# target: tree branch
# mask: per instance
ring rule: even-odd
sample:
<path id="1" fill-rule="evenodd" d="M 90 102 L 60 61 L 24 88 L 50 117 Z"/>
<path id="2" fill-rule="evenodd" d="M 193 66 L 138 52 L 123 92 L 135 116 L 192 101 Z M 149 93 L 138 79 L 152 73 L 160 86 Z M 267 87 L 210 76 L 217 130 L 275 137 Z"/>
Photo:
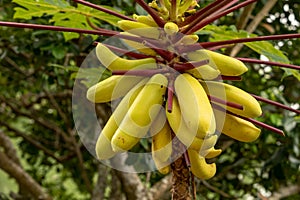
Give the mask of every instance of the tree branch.
<path id="1" fill-rule="evenodd" d="M 64 113 L 54 97 L 49 91 L 45 90 L 44 91 L 45 93 L 54 107 L 57 111 L 60 116 L 61 116 L 62 120 L 66 123 L 66 128 L 67 126 L 68 131 L 70 131 L 71 125 L 69 120 L 65 113 Z"/>
<path id="2" fill-rule="evenodd" d="M 41 101 L 43 99 L 48 98 L 47 94 L 46 94 L 43 92 L 39 93 L 29 93 L 25 95 L 23 95 L 20 99 L 24 107 L 28 108 L 32 106 L 36 103 Z M 64 90 L 66 91 L 51 93 L 50 91 L 49 94 L 54 97 L 52 98 L 61 99 L 72 98 L 72 90 Z M 33 100 L 32 100 L 29 102 L 30 99 L 35 99 Z"/>
<path id="3" fill-rule="evenodd" d="M 91 182 L 87 174 L 86 167 L 85 169 L 84 161 L 81 150 L 80 151 L 80 146 L 73 134 L 73 137 L 71 137 L 71 141 L 74 147 L 74 150 L 78 159 L 78 164 L 81 171 L 81 176 L 83 180 L 85 185 L 86 185 L 88 191 L 92 194 L 93 191 Z"/>
<path id="4" fill-rule="evenodd" d="M 149 193 L 146 187 L 141 181 L 137 173 L 129 173 L 116 170 L 115 169 L 116 174 L 119 179 L 121 183 L 122 187 L 127 199 L 134 200 L 152 200 L 152 198 Z M 130 171 L 134 170 L 132 166 L 126 166 L 125 162 L 126 160 L 125 156 L 120 157 L 122 158 L 116 157 L 115 157 L 111 160 L 114 166 L 125 166 L 123 167 L 128 169 L 125 171 Z"/>
<path id="5" fill-rule="evenodd" d="M 109 168 L 105 166 L 100 163 L 98 165 L 98 177 L 96 185 L 94 187 L 91 200 L 100 200 L 104 199 L 105 190 L 107 185 L 107 178 L 109 170 Z M 113 183 L 111 184 L 116 184 L 114 183 Z"/>
<path id="6" fill-rule="evenodd" d="M 291 185 L 283 187 L 281 187 L 278 191 L 273 193 L 271 197 L 268 198 L 268 200 L 279 200 L 295 194 L 300 193 L 300 185 L 298 184 L 294 184 L 296 185 Z"/>
<path id="7" fill-rule="evenodd" d="M 1 125 L 6 128 L 8 129 L 6 130 L 13 132 L 15 136 L 21 137 L 26 141 L 42 151 L 47 155 L 53 158 L 59 162 L 63 161 L 62 160 L 62 159 L 56 156 L 55 157 L 55 153 L 51 151 L 41 144 L 42 143 L 36 142 L 39 141 L 22 132 L 12 127 L 8 124 L 6 122 L 0 121 L 0 125 Z"/>
<path id="8" fill-rule="evenodd" d="M 17 107 L 12 103 L 16 103 L 13 99 L 9 99 L 9 100 L 2 96 L 0 96 L 0 100 L 4 102 L 18 115 L 24 116 L 34 120 L 37 123 L 48 129 L 52 130 L 57 133 L 61 135 L 64 138 L 65 142 L 69 142 L 70 139 L 69 138 L 65 132 L 56 124 L 52 122 L 51 121 L 41 117 L 42 116 L 35 115 L 33 110 L 31 109 L 27 110 L 27 112 L 23 111 L 22 111 L 18 108 L 23 106 L 19 106 Z M 29 110 L 29 114 L 28 112 Z"/>
<path id="9" fill-rule="evenodd" d="M 123 192 L 121 188 L 122 188 L 121 182 L 116 173 L 116 170 L 112 170 L 110 171 L 111 177 L 112 177 L 110 182 L 111 188 L 111 192 L 109 196 L 109 199 L 112 200 L 126 200 L 125 194 Z"/>
<path id="10" fill-rule="evenodd" d="M 17 152 L 8 136 L 4 134 L 2 130 L 0 130 L 0 147 L 1 145 L 4 149 L 4 151 L 9 158 L 18 165 L 21 166 L 19 158 L 17 156 Z"/>
<path id="11" fill-rule="evenodd" d="M 172 182 L 172 178 L 171 174 L 170 174 L 161 179 L 161 180 L 151 187 L 150 191 L 151 195 L 153 198 L 153 200 L 157 200 L 166 199 L 164 198 L 166 194 L 170 195 L 170 191 Z"/>
<path id="12" fill-rule="evenodd" d="M 250 33 L 253 33 L 258 26 L 265 17 L 277 2 L 277 0 L 268 0 L 270 1 L 266 1 L 266 3 L 259 13 L 257 14 L 248 26 L 247 25 L 246 31 Z M 243 45 L 244 44 L 237 44 L 232 50 L 230 54 L 231 57 L 235 57 L 239 52 L 242 49 Z"/>
<path id="13" fill-rule="evenodd" d="M 256 3 L 256 2 L 254 3 L 249 5 L 245 7 L 240 17 L 239 18 L 236 26 L 238 30 L 244 29 L 246 26 L 248 22 L 252 12 L 255 7 Z"/>
<path id="14" fill-rule="evenodd" d="M 35 199 L 40 200 L 52 200 L 52 196 L 51 198 L 36 181 L 26 172 L 22 169 L 22 167 L 17 164 L 4 153 L 5 152 L 0 151 L 0 160 L 1 160 L 0 164 L 0 168 L 3 170 L 17 181 L 21 188 L 26 188 L 26 192 L 27 190 Z"/>
<path id="15" fill-rule="evenodd" d="M 233 199 L 235 198 L 225 192 L 209 184 L 207 181 L 203 180 L 200 182 L 202 182 L 204 186 L 208 188 L 210 190 L 214 192 L 219 194 L 225 198 Z"/>
<path id="16" fill-rule="evenodd" d="M 9 57 L 7 56 L 5 56 L 3 60 L 5 61 L 10 65 L 19 73 L 23 75 L 25 74 L 25 76 L 29 76 L 28 75 L 27 71 L 20 69 L 20 68 L 16 62 Z"/>

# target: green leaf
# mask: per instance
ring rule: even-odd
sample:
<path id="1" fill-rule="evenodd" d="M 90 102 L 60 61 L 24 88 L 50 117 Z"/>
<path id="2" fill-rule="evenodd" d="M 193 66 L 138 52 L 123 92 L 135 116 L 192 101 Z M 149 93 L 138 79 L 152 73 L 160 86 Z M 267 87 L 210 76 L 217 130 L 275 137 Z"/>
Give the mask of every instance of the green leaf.
<path id="1" fill-rule="evenodd" d="M 33 18 L 31 17 L 41 17 L 46 14 L 51 15 L 52 15 L 59 12 L 60 11 L 56 9 L 59 7 L 58 2 L 59 4 L 59 0 L 54 1 L 51 1 L 51 4 L 47 3 L 49 1 L 45 0 L 40 1 L 36 0 L 13 0 L 14 3 L 18 4 L 23 7 L 18 7 L 14 8 L 15 11 L 14 18 L 26 19 L 28 20 Z M 60 2 L 64 2 L 66 1 L 62 1 Z"/>
<path id="2" fill-rule="evenodd" d="M 52 49 L 52 53 L 53 55 L 56 59 L 60 59 L 64 58 L 65 55 L 67 50 L 67 49 L 63 47 L 65 46 L 60 45 L 61 46 L 56 46 Z"/>
<path id="3" fill-rule="evenodd" d="M 23 7 L 18 7 L 14 8 L 15 11 L 14 18 L 25 19 L 29 20 L 35 17 L 52 16 L 48 22 L 53 22 L 55 26 L 61 26 L 73 28 L 78 28 L 90 30 L 93 28 L 87 23 L 87 16 L 93 24 L 99 24 L 99 21 L 104 21 L 111 24 L 111 25 L 116 26 L 118 21 L 121 20 L 117 17 L 113 16 L 106 13 L 80 4 L 76 7 L 71 6 L 68 1 L 62 0 L 13 0 L 13 2 L 18 4 Z M 64 35 L 65 39 L 68 40 L 79 37 L 79 33 L 73 33 L 65 32 Z M 106 6 L 105 7 L 112 10 L 113 8 Z M 94 36 L 94 40 L 95 38 L 98 36 Z"/>
<path id="4" fill-rule="evenodd" d="M 251 34 L 243 30 L 237 31 L 235 27 L 233 26 L 222 26 L 208 25 L 202 30 L 196 33 L 199 34 L 208 34 L 212 36 L 210 40 L 211 41 L 220 41 L 238 39 L 242 38 L 257 37 L 257 35 L 255 34 Z M 283 63 L 290 63 L 290 62 L 287 56 L 281 51 L 274 46 L 271 42 L 265 41 L 259 41 L 255 42 L 248 42 L 243 44 L 250 48 L 257 53 L 265 56 L 271 61 Z M 298 79 L 300 82 L 300 72 L 296 70 L 286 68 L 282 68 L 285 72 L 285 73 L 282 78 L 282 79 L 288 76 L 292 75 Z"/>

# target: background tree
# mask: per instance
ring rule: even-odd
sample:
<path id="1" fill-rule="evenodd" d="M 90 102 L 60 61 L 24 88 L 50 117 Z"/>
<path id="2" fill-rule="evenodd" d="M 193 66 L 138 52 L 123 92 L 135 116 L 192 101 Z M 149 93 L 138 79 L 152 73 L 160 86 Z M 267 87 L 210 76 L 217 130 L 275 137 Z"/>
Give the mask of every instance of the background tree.
<path id="1" fill-rule="evenodd" d="M 0 161 L 1 175 L 0 189 L 1 199 L 37 199 L 41 197 L 47 199 L 170 199 L 171 179 L 169 175 L 163 176 L 157 172 L 138 174 L 125 173 L 111 169 L 100 163 L 86 150 L 77 134 L 72 117 L 72 90 L 75 75 L 86 55 L 94 48 L 92 44 L 95 38 L 85 35 L 66 40 L 60 32 L 0 27 L 0 68 Z M 275 199 L 298 199 L 300 190 L 299 179 L 300 154 L 299 149 L 299 116 L 287 111 L 262 103 L 264 114 L 263 121 L 284 130 L 287 136 L 283 138 L 265 129 L 257 142 L 249 144 L 240 143 L 222 135 L 217 144 L 224 152 L 217 159 L 218 172 L 214 178 L 208 181 L 196 180 L 197 196 L 201 199 L 244 199 L 252 197 Z M 258 35 L 266 35 L 288 33 L 296 33 L 299 28 L 299 3 L 294 1 L 258 1 L 255 5 L 235 12 L 216 23 L 226 25 L 232 29 L 245 29 Z M 299 108 L 300 84 L 296 76 L 288 76 L 283 79 L 283 69 L 249 63 L 249 72 L 243 77 L 243 81 L 235 84 L 255 94 Z M 5 0 L 0 2 L 0 19 L 4 21 L 16 21 L 40 24 L 49 24 L 50 14 L 28 20 L 13 18 L 15 3 Z M 299 39 L 293 40 L 274 41 L 273 44 L 282 50 L 294 64 L 300 65 L 299 52 Z M 101 4 L 110 6 L 130 14 L 144 11 L 132 1 L 103 1 Z M 259 57 L 260 55 L 249 50 L 247 46 L 230 48 L 226 53 L 243 57 Z M 96 105 L 100 122 L 104 123 L 109 116 L 110 108 L 107 104 Z M 101 27 L 113 28 L 107 23 L 101 23 Z M 95 72 L 86 71 L 92 78 Z M 114 160 L 114 162 L 126 162 L 124 161 Z M 260 14 L 267 17 L 259 18 Z M 274 2 L 273 6 L 268 2 Z"/>

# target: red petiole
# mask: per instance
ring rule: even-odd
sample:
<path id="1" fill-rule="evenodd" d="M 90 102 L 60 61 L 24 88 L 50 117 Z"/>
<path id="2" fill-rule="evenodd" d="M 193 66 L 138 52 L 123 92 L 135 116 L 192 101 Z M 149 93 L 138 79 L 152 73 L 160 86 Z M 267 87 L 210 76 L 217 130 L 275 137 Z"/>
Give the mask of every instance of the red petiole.
<path id="1" fill-rule="evenodd" d="M 135 0 L 141 7 L 145 9 L 146 12 L 150 15 L 151 15 L 151 16 L 158 26 L 162 28 L 164 27 L 165 21 L 162 19 L 160 17 L 157 12 L 153 9 L 143 0 Z"/>
<path id="2" fill-rule="evenodd" d="M 220 18 L 236 10 L 246 6 L 258 0 L 247 0 L 249 1 L 245 1 L 231 8 L 227 9 L 227 10 L 220 13 L 218 13 L 214 16 L 202 21 L 193 27 L 186 31 L 186 34 L 191 34 L 202 28 L 207 25 Z"/>
<path id="3" fill-rule="evenodd" d="M 119 34 L 119 32 L 105 29 L 99 28 L 96 30 L 90 30 L 75 28 L 71 28 L 58 26 L 46 25 L 34 24 L 24 23 L 12 22 L 8 22 L 0 21 L 0 26 L 12 27 L 17 28 L 26 28 L 43 30 L 47 30 L 63 32 L 72 32 L 79 33 L 96 35 L 109 36 L 114 36 Z"/>
<path id="4" fill-rule="evenodd" d="M 233 81 L 241 81 L 242 79 L 242 77 L 240 76 L 227 76 L 221 75 L 219 76 L 213 80 L 216 81 L 220 81 L 224 80 Z"/>
<path id="5" fill-rule="evenodd" d="M 197 67 L 200 67 L 209 63 L 209 62 L 208 58 L 207 60 L 197 61 L 184 62 L 180 63 L 175 63 L 173 64 L 173 68 L 178 71 L 183 71 L 193 69 Z"/>
<path id="6" fill-rule="evenodd" d="M 188 17 L 187 16 L 184 22 L 182 22 L 181 26 L 189 25 L 190 24 L 196 20 L 206 12 L 209 10 L 210 10 L 217 5 L 223 2 L 223 0 L 216 0 L 205 7 L 200 9 L 194 14 Z M 181 32 L 183 33 L 188 30 L 184 30 L 184 31 Z"/>
<path id="7" fill-rule="evenodd" d="M 295 113 L 300 114 L 300 110 L 297 110 L 283 104 L 267 99 L 253 94 L 251 94 L 253 97 L 259 101 L 261 101 L 275 106 L 291 111 Z"/>
<path id="8" fill-rule="evenodd" d="M 189 31 L 190 27 L 194 27 L 195 26 L 203 20 L 209 17 L 218 13 L 223 10 L 232 5 L 232 4 L 237 2 L 237 0 L 219 0 L 215 1 L 206 7 L 200 10 L 196 14 L 192 16 L 193 18 L 190 22 L 188 27 L 182 31 L 183 34 L 187 33 Z"/>
<path id="9" fill-rule="evenodd" d="M 220 106 L 216 105 L 217 104 L 212 103 L 213 108 L 229 114 L 240 118 L 250 122 L 256 125 L 269 130 L 282 136 L 285 136 L 284 132 L 281 130 L 264 123 L 251 118 L 244 117 L 231 112 L 225 109 Z"/>
<path id="10" fill-rule="evenodd" d="M 262 36 L 246 38 L 242 38 L 230 40 L 221 41 L 213 42 L 203 42 L 199 44 L 204 48 L 208 48 L 216 46 L 224 45 L 241 43 L 252 42 L 261 41 L 276 40 L 291 39 L 300 38 L 300 33 L 296 33 L 294 34 L 282 34 L 278 35 Z M 198 45 L 192 45 L 188 48 L 191 48 L 191 51 L 198 50 Z M 188 50 L 187 52 L 189 52 Z"/>
<path id="11" fill-rule="evenodd" d="M 298 70 L 300 70 L 300 66 L 289 64 L 282 63 L 269 61 L 265 61 L 256 59 L 246 58 L 235 58 L 243 62 L 249 63 L 264 64 L 273 66 L 277 66 L 287 68 Z"/>
<path id="12" fill-rule="evenodd" d="M 112 75 L 121 75 L 138 76 L 144 76 L 148 77 L 149 75 L 149 77 L 154 75 L 156 74 L 160 74 L 167 73 L 170 71 L 167 69 L 136 69 L 132 70 L 116 70 L 112 71 Z"/>
<path id="13" fill-rule="evenodd" d="M 229 102 L 214 96 L 208 95 L 207 95 L 210 101 L 217 102 L 215 103 L 220 103 L 227 106 L 241 110 L 243 110 L 243 106 L 239 104 L 233 102 Z"/>
<path id="14" fill-rule="evenodd" d="M 167 101 L 167 110 L 170 114 L 172 111 L 173 104 L 174 90 L 175 92 L 174 85 L 174 76 L 170 76 L 169 79 L 167 93 L 168 96 Z"/>

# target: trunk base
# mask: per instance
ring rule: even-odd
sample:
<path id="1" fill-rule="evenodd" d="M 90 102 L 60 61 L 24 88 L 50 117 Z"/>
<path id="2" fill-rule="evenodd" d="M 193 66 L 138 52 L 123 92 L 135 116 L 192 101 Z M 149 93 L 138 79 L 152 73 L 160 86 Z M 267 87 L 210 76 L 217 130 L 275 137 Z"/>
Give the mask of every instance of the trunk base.
<path id="1" fill-rule="evenodd" d="M 172 157 L 177 159 L 171 164 L 172 174 L 172 200 L 191 200 L 192 198 L 191 193 L 191 189 L 193 184 L 191 182 L 191 176 L 189 167 L 189 163 L 188 159 L 187 152 L 184 154 L 182 154 L 183 150 L 187 148 L 175 137 L 174 139 L 173 137 L 173 153 Z"/>

